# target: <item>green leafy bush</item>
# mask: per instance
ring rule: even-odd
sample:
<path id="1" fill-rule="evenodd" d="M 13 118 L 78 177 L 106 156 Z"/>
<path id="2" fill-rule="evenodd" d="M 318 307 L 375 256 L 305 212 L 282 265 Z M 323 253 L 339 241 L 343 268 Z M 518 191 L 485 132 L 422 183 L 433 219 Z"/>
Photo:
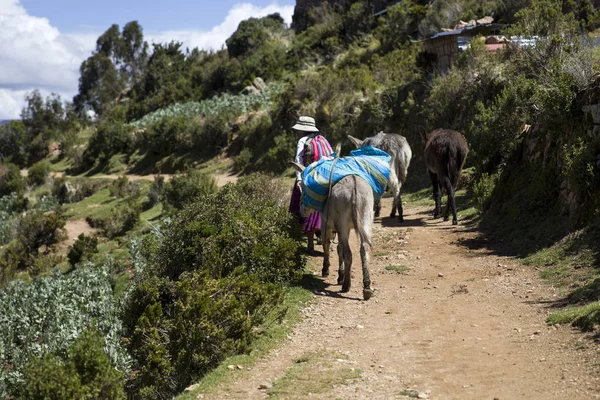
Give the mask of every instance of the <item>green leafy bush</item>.
<path id="1" fill-rule="evenodd" d="M 44 212 L 39 210 L 33 210 L 15 221 L 16 226 L 7 239 L 14 239 L 1 250 L 0 257 L 0 283 L 4 284 L 10 281 L 18 270 L 27 270 L 32 276 L 44 272 L 53 267 L 60 261 L 50 255 L 56 244 L 65 238 L 63 230 L 65 223 L 63 216 L 57 211 Z"/>
<path id="2" fill-rule="evenodd" d="M 233 171 L 238 172 L 242 171 L 249 165 L 252 158 L 252 153 L 250 149 L 246 148 L 245 148 L 236 156 L 234 156 L 233 161 Z"/>
<path id="3" fill-rule="evenodd" d="M 23 178 L 18 167 L 11 163 L 4 163 L 0 165 L 0 196 L 6 196 L 15 193 L 20 196 L 24 191 L 25 189 L 25 183 Z"/>
<path id="4" fill-rule="evenodd" d="M 83 160 L 86 167 L 92 167 L 96 162 L 105 163 L 109 160 L 112 155 L 120 153 L 128 153 L 132 150 L 133 136 L 131 132 L 132 128 L 125 124 L 109 120 L 105 120 L 99 124 L 97 129 L 90 139 L 88 146 L 83 155 Z"/>
<path id="5" fill-rule="evenodd" d="M 32 186 L 38 186 L 44 184 L 46 179 L 50 173 L 50 164 L 47 160 L 43 160 L 38 162 L 33 165 L 28 169 L 27 182 Z"/>
<path id="6" fill-rule="evenodd" d="M 70 265 L 75 266 L 80 263 L 86 261 L 90 261 L 92 256 L 98 252 L 98 238 L 91 236 L 86 236 L 82 232 L 77 239 L 69 249 L 67 256 Z"/>
<path id="7" fill-rule="evenodd" d="M 13 194 L 1 197 L 0 198 L 0 246 L 9 243 L 14 237 L 18 223 L 18 219 L 19 217 L 17 213 L 22 209 L 21 204 L 21 199 L 15 192 Z"/>
<path id="8" fill-rule="evenodd" d="M 481 214 L 488 209 L 498 176 L 498 174 L 492 175 L 485 173 L 473 184 L 473 197 L 476 207 Z"/>
<path id="9" fill-rule="evenodd" d="M 48 212 L 44 212 L 40 210 L 36 210 L 28 213 L 20 219 L 16 234 L 16 239 L 23 248 L 23 250 L 32 256 L 36 256 L 42 246 L 49 247 L 61 241 L 65 237 L 63 230 L 65 224 L 65 220 L 61 213 L 53 211 Z"/>
<path id="10" fill-rule="evenodd" d="M 126 202 L 107 217 L 99 218 L 87 217 L 86 220 L 90 226 L 101 229 L 106 236 L 110 239 L 122 236 L 136 227 L 140 220 L 140 215 L 143 208 L 136 198 L 129 198 Z"/>
<path id="11" fill-rule="evenodd" d="M 126 197 L 130 195 L 139 196 L 140 192 L 139 184 L 135 182 L 130 182 L 126 175 L 122 175 L 111 183 L 109 186 L 109 191 L 110 195 L 118 199 Z"/>
<path id="12" fill-rule="evenodd" d="M 110 360 L 103 350 L 103 338 L 98 332 L 92 329 L 88 329 L 78 337 L 74 343 L 68 348 L 66 360 L 58 356 L 47 354 L 41 359 L 36 359 L 28 363 L 25 369 L 23 390 L 19 397 L 25 399 L 105 399 L 110 400 L 126 398 L 124 388 L 125 379 L 123 371 L 116 370 L 111 364 Z"/>
<path id="13" fill-rule="evenodd" d="M 283 285 L 302 270 L 304 262 L 297 233 L 292 227 L 292 220 L 281 200 L 282 188 L 265 176 L 253 176 L 241 180 L 237 184 L 226 185 L 219 193 L 196 198 L 157 234 L 149 237 L 132 252 L 137 271 L 136 282 L 127 302 L 125 316 L 132 354 L 137 362 L 136 374 L 131 382 L 132 397 L 154 399 L 172 395 L 214 367 L 227 356 L 246 351 L 251 340 L 251 329 L 262 321 L 268 310 L 281 299 Z"/>
<path id="14" fill-rule="evenodd" d="M 177 209 L 182 209 L 187 205 L 195 201 L 200 197 L 215 193 L 217 190 L 216 180 L 212 175 L 206 174 L 194 169 L 189 169 L 185 174 L 174 177 L 168 182 L 164 184 L 164 188 L 163 193 L 165 205 Z"/>
<path id="15" fill-rule="evenodd" d="M 107 186 L 107 182 L 102 180 L 90 179 L 70 179 L 68 180 L 63 177 L 59 177 L 54 179 L 51 191 L 52 195 L 57 199 L 60 204 L 71 203 L 78 202 L 104 188 Z"/>
<path id="16" fill-rule="evenodd" d="M 143 208 L 149 209 L 151 208 L 162 200 L 165 183 L 165 178 L 159 175 L 155 176 L 153 181 L 149 188 L 147 195 L 147 202 Z"/>
<path id="17" fill-rule="evenodd" d="M 121 371 L 128 371 L 130 360 L 121 342 L 121 333 L 122 325 L 117 304 L 114 299 L 110 273 L 106 266 L 81 268 L 67 275 L 57 274 L 47 278 L 39 278 L 30 283 L 16 280 L 10 283 L 0 294 L 0 362 L 4 367 L 0 372 L 0 397 L 16 396 L 24 387 L 26 367 L 28 362 L 42 358 L 45 354 L 64 355 L 81 334 L 94 325 L 101 334 L 103 346 L 113 366 Z"/>

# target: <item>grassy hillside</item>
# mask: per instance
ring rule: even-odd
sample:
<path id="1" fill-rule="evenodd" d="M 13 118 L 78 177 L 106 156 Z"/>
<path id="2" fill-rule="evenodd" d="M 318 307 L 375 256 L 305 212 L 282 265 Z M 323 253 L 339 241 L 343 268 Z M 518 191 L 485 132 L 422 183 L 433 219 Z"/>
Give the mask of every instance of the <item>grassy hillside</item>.
<path id="1" fill-rule="evenodd" d="M 286 165 L 293 157 L 296 139 L 289 129 L 299 115 L 313 115 L 324 136 L 347 149 L 346 134 L 362 138 L 383 130 L 406 135 L 415 155 L 407 184 L 410 202 L 424 202 L 429 189 L 422 162 L 422 132 L 442 127 L 463 131 L 471 147 L 459 200 L 466 214 L 505 251 L 541 268 L 543 277 L 574 289 L 564 304 L 578 306 L 550 317 L 551 322 L 572 322 L 591 330 L 599 322 L 594 302 L 600 298 L 597 229 L 600 207 L 600 146 L 596 105 L 600 102 L 597 49 L 592 44 L 600 15 L 589 1 L 427 1 L 405 0 L 375 19 L 365 1 L 356 1 L 346 8 L 324 4 L 295 19 L 295 29 L 286 26 L 279 15 L 243 21 L 221 52 L 183 51 L 181 43 L 146 45 L 138 23 L 110 27 L 98 40 L 96 49 L 82 65 L 79 92 L 71 104 L 54 95 L 44 100 L 37 91 L 28 96 L 22 119 L 0 126 L 0 284 L 0 308 L 7 317 L 1 322 L 0 361 L 7 366 L 0 374 L 0 395 L 31 398 L 67 387 L 72 398 L 88 393 L 107 398 L 162 398 L 173 396 L 214 369 L 225 358 L 247 353 L 258 346 L 254 327 L 284 319 L 286 308 L 273 308 L 284 299 L 307 299 L 298 289 L 289 290 L 301 277 L 305 263 L 297 228 L 287 212 L 286 189 L 276 177 L 291 175 Z M 538 37 L 535 47 L 510 46 L 494 55 L 475 37 L 447 74 L 438 72 L 432 58 L 417 41 L 457 23 L 488 15 L 508 25 L 506 36 Z M 72 282 L 96 282 L 102 289 L 97 305 L 69 298 Z M 217 170 L 240 173 L 243 179 L 220 190 L 211 174 Z M 47 305 L 47 298 L 58 298 L 56 306 L 69 308 L 50 321 L 37 318 Z M 90 229 L 70 245 L 65 245 L 65 232 L 81 222 Z M 42 292 L 29 304 L 12 302 L 16 295 Z M 174 174 L 143 181 L 118 175 Z M 62 341 L 38 335 L 49 323 Z M 72 295 L 84 300 L 97 294 L 86 291 Z M 97 349 L 84 357 L 82 345 Z M 93 312 L 94 322 L 82 317 Z"/>

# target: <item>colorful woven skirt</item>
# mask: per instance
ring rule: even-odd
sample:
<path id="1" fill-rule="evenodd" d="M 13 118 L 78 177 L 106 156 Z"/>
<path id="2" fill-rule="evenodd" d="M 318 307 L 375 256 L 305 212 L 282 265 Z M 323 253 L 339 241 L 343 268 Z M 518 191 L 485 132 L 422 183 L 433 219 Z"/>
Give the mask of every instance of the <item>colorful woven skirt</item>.
<path id="1" fill-rule="evenodd" d="M 295 184 L 294 186 L 290 201 L 289 212 L 293 214 L 303 226 L 302 229 L 303 233 L 309 233 L 321 228 L 321 217 L 320 213 L 316 211 L 312 213 L 307 217 L 302 217 L 300 210 L 300 202 L 302 193 Z"/>

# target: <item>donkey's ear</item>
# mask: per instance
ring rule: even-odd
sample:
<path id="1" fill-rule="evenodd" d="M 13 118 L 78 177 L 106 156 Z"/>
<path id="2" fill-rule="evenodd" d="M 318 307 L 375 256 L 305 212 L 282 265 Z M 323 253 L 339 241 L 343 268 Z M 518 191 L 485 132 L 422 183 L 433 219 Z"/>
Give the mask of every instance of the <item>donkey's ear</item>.
<path id="1" fill-rule="evenodd" d="M 357 148 L 361 147 L 364 141 L 365 140 L 361 140 L 350 135 L 347 135 L 348 139 L 353 143 L 356 148 Z"/>
<path id="2" fill-rule="evenodd" d="M 300 172 L 304 172 L 302 171 L 306 168 L 304 166 L 296 162 L 290 162 L 290 163 L 294 168 L 295 169 Z"/>

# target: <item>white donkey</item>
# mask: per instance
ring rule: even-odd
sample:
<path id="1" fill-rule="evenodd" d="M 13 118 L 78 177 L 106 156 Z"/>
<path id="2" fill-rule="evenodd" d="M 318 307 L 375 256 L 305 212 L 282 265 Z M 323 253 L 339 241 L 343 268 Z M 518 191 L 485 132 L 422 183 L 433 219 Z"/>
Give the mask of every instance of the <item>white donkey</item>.
<path id="1" fill-rule="evenodd" d="M 373 190 L 368 182 L 356 175 L 350 175 L 343 178 L 333 186 L 325 203 L 321 221 L 322 227 L 324 256 L 322 276 L 328 276 L 330 267 L 329 252 L 331 233 L 334 228 L 338 235 L 338 244 L 337 249 L 339 261 L 338 278 L 338 284 L 342 284 L 342 292 L 349 292 L 351 285 L 351 276 L 352 254 L 349 243 L 350 232 L 353 228 L 360 236 L 360 252 L 362 264 L 363 280 L 363 296 L 366 301 L 373 295 L 368 267 L 371 243 L 374 202 Z M 301 172 L 306 168 L 299 163 L 293 163 L 294 167 Z M 301 212 L 304 216 L 304 209 L 301 205 Z"/>
<path id="2" fill-rule="evenodd" d="M 403 223 L 403 210 L 401 196 L 402 187 L 406 180 L 408 168 L 412 157 L 412 151 L 405 137 L 397 134 L 385 133 L 381 132 L 374 136 L 361 140 L 348 135 L 349 140 L 357 147 L 370 146 L 381 149 L 391 156 L 391 169 L 388 181 L 388 187 L 392 190 L 394 197 L 392 209 L 390 217 L 396 216 L 396 210 L 398 210 L 398 220 Z M 380 200 L 375 201 L 375 217 L 379 217 L 380 211 Z"/>

